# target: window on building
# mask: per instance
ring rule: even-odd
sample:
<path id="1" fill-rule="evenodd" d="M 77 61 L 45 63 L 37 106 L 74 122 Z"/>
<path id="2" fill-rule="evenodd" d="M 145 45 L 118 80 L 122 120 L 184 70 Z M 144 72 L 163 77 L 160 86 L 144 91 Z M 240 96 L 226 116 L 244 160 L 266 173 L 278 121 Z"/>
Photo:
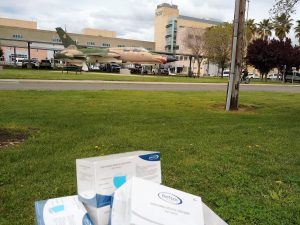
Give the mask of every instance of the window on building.
<path id="1" fill-rule="evenodd" d="M 61 42 L 60 38 L 59 38 L 56 37 L 51 40 L 56 43 L 61 43 Z"/>
<path id="2" fill-rule="evenodd" d="M 110 44 L 108 43 L 102 43 L 102 47 L 110 47 Z"/>
<path id="3" fill-rule="evenodd" d="M 145 48 L 149 51 L 152 51 L 152 48 Z"/>
<path id="4" fill-rule="evenodd" d="M 184 60 L 183 59 L 183 56 L 180 56 L 180 61 Z"/>
<path id="5" fill-rule="evenodd" d="M 11 36 L 15 39 L 22 39 L 24 37 L 20 34 L 14 34 Z"/>
<path id="6" fill-rule="evenodd" d="M 17 55 L 13 54 L 10 54 L 9 56 L 9 60 L 12 61 L 13 61 L 17 58 L 20 58 L 27 59 L 27 55 L 25 54 L 15 54 Z"/>
<path id="7" fill-rule="evenodd" d="M 121 48 L 126 46 L 122 44 L 118 44 L 117 47 Z"/>
<path id="8" fill-rule="evenodd" d="M 186 56 L 184 56 L 184 61 L 187 61 L 188 59 L 188 57 Z"/>
<path id="9" fill-rule="evenodd" d="M 88 41 L 87 44 L 89 46 L 95 46 L 95 42 L 91 41 Z"/>

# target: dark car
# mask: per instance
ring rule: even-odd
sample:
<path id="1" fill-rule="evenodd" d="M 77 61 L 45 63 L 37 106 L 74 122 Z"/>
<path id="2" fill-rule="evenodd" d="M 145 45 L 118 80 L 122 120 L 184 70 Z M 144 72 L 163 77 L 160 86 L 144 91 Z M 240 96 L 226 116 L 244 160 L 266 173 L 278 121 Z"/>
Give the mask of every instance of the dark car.
<path id="1" fill-rule="evenodd" d="M 119 73 L 121 68 L 119 65 L 115 64 L 111 64 L 111 72 L 115 73 Z"/>
<path id="2" fill-rule="evenodd" d="M 31 59 L 29 63 L 29 60 L 28 59 L 24 59 L 22 62 L 22 68 L 38 68 L 39 66 L 39 62 L 36 60 Z"/>
<path id="3" fill-rule="evenodd" d="M 50 60 L 41 60 L 39 67 L 39 68 L 44 69 L 51 69 L 51 64 Z"/>
<path id="4" fill-rule="evenodd" d="M 291 72 L 287 72 L 284 79 L 285 82 L 299 82 L 300 84 L 300 73 L 298 72 L 293 72 L 295 73 Z"/>

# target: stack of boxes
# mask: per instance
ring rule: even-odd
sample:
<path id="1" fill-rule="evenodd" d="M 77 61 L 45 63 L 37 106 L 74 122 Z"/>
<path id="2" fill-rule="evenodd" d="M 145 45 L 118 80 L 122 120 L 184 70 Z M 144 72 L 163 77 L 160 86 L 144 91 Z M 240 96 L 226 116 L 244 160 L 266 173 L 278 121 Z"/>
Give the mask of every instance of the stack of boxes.
<path id="1" fill-rule="evenodd" d="M 95 225 L 108 225 L 110 213 L 110 209 L 113 193 L 127 181 L 133 177 L 137 177 L 157 183 L 161 183 L 161 175 L 160 154 L 159 152 L 139 151 L 124 153 L 92 158 L 80 159 L 76 160 L 77 184 L 78 196 L 79 200 L 83 202 Z"/>
<path id="2" fill-rule="evenodd" d="M 226 223 L 204 204 L 199 197 L 160 185 L 161 181 L 161 175 L 160 152 L 137 151 L 131 152 L 91 158 L 77 159 L 76 164 L 77 186 L 78 196 L 72 196 L 35 202 L 36 216 L 37 225 L 128 225 L 132 224 L 141 225 L 156 224 L 179 225 L 183 224 L 192 225 L 226 225 Z"/>

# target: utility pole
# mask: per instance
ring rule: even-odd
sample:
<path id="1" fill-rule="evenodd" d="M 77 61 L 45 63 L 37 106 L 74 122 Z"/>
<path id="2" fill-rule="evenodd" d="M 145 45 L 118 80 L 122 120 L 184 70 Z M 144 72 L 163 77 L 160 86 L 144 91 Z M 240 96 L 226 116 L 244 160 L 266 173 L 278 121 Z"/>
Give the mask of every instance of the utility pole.
<path id="1" fill-rule="evenodd" d="M 242 70 L 243 51 L 244 45 L 243 41 L 244 37 L 245 19 L 246 4 L 246 0 L 236 0 L 235 5 L 235 13 L 233 27 L 234 25 L 233 33 L 233 37 L 232 52 L 231 61 L 230 80 L 228 84 L 227 92 L 226 107 L 226 111 L 234 110 L 238 110 L 239 85 L 239 82 Z"/>

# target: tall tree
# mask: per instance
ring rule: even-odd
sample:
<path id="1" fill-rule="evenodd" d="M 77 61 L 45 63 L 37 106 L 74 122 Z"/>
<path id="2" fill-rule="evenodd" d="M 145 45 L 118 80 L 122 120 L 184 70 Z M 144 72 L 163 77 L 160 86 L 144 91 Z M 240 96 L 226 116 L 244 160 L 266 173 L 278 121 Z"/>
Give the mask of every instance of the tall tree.
<path id="1" fill-rule="evenodd" d="M 250 19 L 246 21 L 246 37 L 247 43 L 250 43 L 253 39 L 254 38 L 256 33 L 257 33 L 257 26 L 254 19 Z"/>
<path id="2" fill-rule="evenodd" d="M 292 25 L 292 20 L 288 15 L 283 13 L 279 16 L 276 16 L 274 20 L 274 26 L 275 34 L 279 39 L 279 40 L 283 41 L 286 37 L 287 35 L 290 31 L 293 24 Z"/>
<path id="3" fill-rule="evenodd" d="M 197 75 L 199 78 L 200 74 L 201 64 L 203 59 L 204 47 L 204 32 L 206 32 L 202 29 L 188 28 L 186 28 L 186 35 L 184 38 L 183 42 L 186 48 L 190 50 L 192 54 L 195 58 L 197 62 L 198 69 L 197 71 Z"/>
<path id="4" fill-rule="evenodd" d="M 211 62 L 218 65 L 221 70 L 221 76 L 223 79 L 223 73 L 225 69 L 229 66 L 231 47 L 232 31 L 232 25 L 228 23 L 224 23 L 213 27 L 210 27 L 205 34 L 204 39 L 204 44 L 205 42 L 204 49 L 205 55 L 210 61 Z"/>
<path id="5" fill-rule="evenodd" d="M 299 59 L 298 61 L 299 53 L 299 48 L 292 45 L 292 40 L 288 38 L 284 41 L 276 40 L 277 39 L 272 39 L 269 45 L 270 45 L 270 49 L 272 49 L 271 53 L 272 57 L 273 58 L 275 63 L 274 67 L 278 68 L 279 73 L 283 74 L 283 69 L 286 67 L 287 70 L 292 70 L 292 67 L 298 67 L 299 65 Z"/>
<path id="6" fill-rule="evenodd" d="M 266 40 L 261 39 L 257 39 L 250 43 L 247 50 L 247 60 L 248 64 L 253 66 L 260 71 L 262 80 L 264 77 L 267 78 L 267 75 L 270 71 L 272 69 L 276 66 L 276 61 L 272 53 L 272 50 L 268 41 Z"/>
<path id="7" fill-rule="evenodd" d="M 291 14 L 295 13 L 295 6 L 300 0 L 275 0 L 275 3 L 270 11 L 270 14 L 271 18 L 275 18 L 280 15 L 285 14 L 289 17 L 291 16 Z"/>
<path id="8" fill-rule="evenodd" d="M 271 23 L 270 19 L 263 19 L 258 25 L 257 32 L 260 36 L 261 39 L 268 40 L 272 34 L 273 26 L 272 21 Z"/>
<path id="9" fill-rule="evenodd" d="M 298 40 L 300 45 L 300 20 L 296 21 L 297 23 L 297 24 L 295 28 L 295 36 Z"/>

